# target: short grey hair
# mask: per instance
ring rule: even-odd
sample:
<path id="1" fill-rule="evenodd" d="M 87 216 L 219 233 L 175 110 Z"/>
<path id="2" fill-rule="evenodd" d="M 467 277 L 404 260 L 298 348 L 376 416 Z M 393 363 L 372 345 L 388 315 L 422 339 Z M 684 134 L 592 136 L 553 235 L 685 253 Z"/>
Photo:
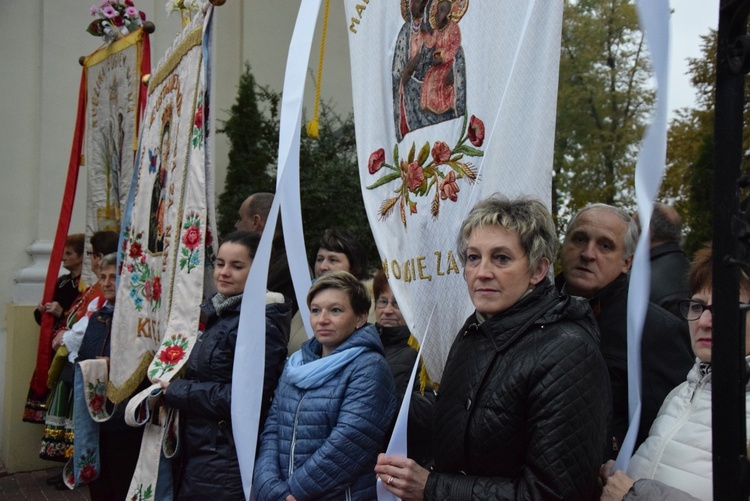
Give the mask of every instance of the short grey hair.
<path id="1" fill-rule="evenodd" d="M 100 273 L 105 267 L 112 266 L 116 266 L 117 262 L 117 253 L 113 252 L 106 255 L 101 259 L 100 264 Z"/>
<path id="2" fill-rule="evenodd" d="M 547 259 L 551 265 L 554 261 L 559 244 L 553 219 L 547 207 L 539 200 L 528 197 L 510 199 L 502 195 L 496 194 L 477 203 L 463 222 L 457 240 L 457 249 L 461 265 L 465 267 L 469 236 L 475 229 L 488 226 L 499 226 L 507 230 L 516 232 L 521 246 L 528 257 L 529 265 L 529 270 L 534 270 L 543 258 Z"/>
<path id="3" fill-rule="evenodd" d="M 565 235 L 565 241 L 568 240 L 577 220 L 584 212 L 594 209 L 608 212 L 620 218 L 626 225 L 626 230 L 623 243 L 624 253 L 624 259 L 628 259 L 634 255 L 638 240 L 639 234 L 638 225 L 628 212 L 623 209 L 602 203 L 594 203 L 586 206 L 575 213 L 568 224 Z"/>

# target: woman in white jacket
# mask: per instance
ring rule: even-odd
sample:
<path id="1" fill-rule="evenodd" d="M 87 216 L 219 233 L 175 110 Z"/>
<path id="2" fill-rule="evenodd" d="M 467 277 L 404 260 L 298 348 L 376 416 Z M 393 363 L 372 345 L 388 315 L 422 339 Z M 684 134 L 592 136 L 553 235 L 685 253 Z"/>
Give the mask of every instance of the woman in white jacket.
<path id="1" fill-rule="evenodd" d="M 689 322 L 692 347 L 696 357 L 696 363 L 689 373 L 686 381 L 672 391 L 665 400 L 650 430 L 648 439 L 641 445 L 631 459 L 626 475 L 620 471 L 609 477 L 601 500 L 636 500 L 664 499 L 685 500 L 692 499 L 709 500 L 713 498 L 711 391 L 712 314 L 712 273 L 711 264 L 712 254 L 710 244 L 696 254 L 689 276 L 691 298 L 680 302 L 681 313 Z M 740 282 L 740 303 L 750 303 L 750 277 L 741 271 Z M 746 326 L 746 350 L 750 350 L 750 321 Z M 750 428 L 750 398 L 746 398 L 746 421 Z M 750 392 L 750 384 L 746 388 L 746 397 Z"/>

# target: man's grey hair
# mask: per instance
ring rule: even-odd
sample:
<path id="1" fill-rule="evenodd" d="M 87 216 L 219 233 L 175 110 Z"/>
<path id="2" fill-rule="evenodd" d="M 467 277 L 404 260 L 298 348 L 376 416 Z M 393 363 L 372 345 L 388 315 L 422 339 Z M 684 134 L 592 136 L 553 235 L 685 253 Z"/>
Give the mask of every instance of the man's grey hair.
<path id="1" fill-rule="evenodd" d="M 666 205 L 659 203 L 654 204 L 650 225 L 650 233 L 652 242 L 666 243 L 669 242 L 680 243 L 682 236 L 681 219 L 674 209 Z"/>
<path id="2" fill-rule="evenodd" d="M 498 226 L 517 233 L 520 244 L 528 257 L 530 270 L 535 270 L 542 258 L 547 258 L 550 263 L 554 262 L 559 244 L 556 233 L 555 224 L 546 206 L 538 200 L 527 197 L 512 199 L 496 194 L 477 203 L 463 222 L 457 240 L 457 250 L 462 266 L 465 266 L 469 237 L 474 230 L 481 227 Z"/>
<path id="3" fill-rule="evenodd" d="M 626 224 L 626 230 L 623 244 L 624 250 L 624 258 L 627 259 L 634 255 L 638 240 L 639 234 L 638 225 L 628 212 L 620 208 L 601 203 L 595 203 L 586 206 L 575 213 L 568 224 L 565 235 L 565 240 L 567 241 L 573 228 L 578 218 L 582 213 L 593 209 L 605 211 L 617 216 Z"/>

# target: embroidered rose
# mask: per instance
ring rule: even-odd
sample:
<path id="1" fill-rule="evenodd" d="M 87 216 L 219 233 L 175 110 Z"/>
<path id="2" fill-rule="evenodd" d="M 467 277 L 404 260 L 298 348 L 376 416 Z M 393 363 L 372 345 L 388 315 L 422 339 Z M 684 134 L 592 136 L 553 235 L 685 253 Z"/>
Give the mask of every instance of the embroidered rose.
<path id="1" fill-rule="evenodd" d="M 147 301 L 151 301 L 152 297 L 152 284 L 151 280 L 147 280 L 144 285 L 144 296 Z"/>
<path id="2" fill-rule="evenodd" d="M 160 361 L 166 364 L 175 364 L 181 360 L 185 353 L 183 348 L 177 345 L 173 345 L 165 348 L 160 352 L 159 357 Z"/>
<path id="3" fill-rule="evenodd" d="M 97 474 L 96 469 L 94 465 L 87 465 L 82 468 L 80 472 L 80 476 L 81 480 L 85 483 L 89 483 L 95 479 Z"/>
<path id="4" fill-rule="evenodd" d="M 485 128 L 484 124 L 481 119 L 477 118 L 476 116 L 472 115 L 470 121 L 468 132 L 468 136 L 471 143 L 476 147 L 482 146 L 485 135 Z"/>
<path id="5" fill-rule="evenodd" d="M 130 247 L 129 252 L 129 257 L 133 258 L 137 258 L 141 256 L 143 251 L 142 248 L 141 244 L 138 242 L 133 242 Z"/>
<path id="6" fill-rule="evenodd" d="M 187 229 L 183 237 L 183 242 L 185 246 L 191 251 L 198 247 L 199 243 L 200 245 L 201 233 L 199 227 L 195 226 L 191 226 L 191 227 Z"/>
<path id="7" fill-rule="evenodd" d="M 368 163 L 368 170 L 370 174 L 374 174 L 380 170 L 385 162 L 385 152 L 382 147 L 371 154 Z"/>
<path id="8" fill-rule="evenodd" d="M 446 143 L 441 141 L 437 141 L 434 145 L 431 152 L 434 162 L 438 164 L 445 163 L 450 159 L 451 155 L 451 150 Z"/>
<path id="9" fill-rule="evenodd" d="M 104 396 L 100 394 L 97 394 L 89 400 L 89 405 L 93 412 L 97 414 L 101 412 L 104 405 Z"/>
<path id="10" fill-rule="evenodd" d="M 425 180 L 424 175 L 424 169 L 419 165 L 417 161 L 414 161 L 406 166 L 406 181 L 407 187 L 409 191 L 413 191 L 417 189 Z M 402 168 L 405 166 L 406 162 L 402 162 Z"/>
<path id="11" fill-rule="evenodd" d="M 450 171 L 444 179 L 440 183 L 440 195 L 442 200 L 450 199 L 451 201 L 456 202 L 457 200 L 457 194 L 460 190 L 457 183 L 454 171 Z"/>
<path id="12" fill-rule="evenodd" d="M 162 288 L 161 281 L 160 277 L 156 276 L 158 277 L 154 277 L 153 281 L 152 290 L 152 297 L 154 301 L 159 301 L 161 298 Z"/>
<path id="13" fill-rule="evenodd" d="M 203 105 L 200 105 L 197 109 L 195 114 L 194 121 L 194 126 L 200 130 L 203 126 Z"/>

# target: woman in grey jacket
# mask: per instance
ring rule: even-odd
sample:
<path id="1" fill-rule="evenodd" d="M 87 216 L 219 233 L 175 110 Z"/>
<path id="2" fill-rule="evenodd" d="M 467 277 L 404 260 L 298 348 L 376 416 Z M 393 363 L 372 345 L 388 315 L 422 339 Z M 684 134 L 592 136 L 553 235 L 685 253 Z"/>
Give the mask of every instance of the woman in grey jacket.
<path id="1" fill-rule="evenodd" d="M 301 350 L 291 356 L 283 372 L 263 433 L 253 481 L 253 495 L 256 500 L 291 501 L 341 499 L 375 500 L 375 475 L 373 471 L 378 452 L 384 449 L 385 439 L 396 409 L 396 394 L 393 378 L 383 354 L 383 347 L 375 327 L 366 323 L 370 299 L 365 287 L 349 272 L 335 271 L 320 277 L 312 286 L 307 297 L 315 337 L 304 343 Z"/>

